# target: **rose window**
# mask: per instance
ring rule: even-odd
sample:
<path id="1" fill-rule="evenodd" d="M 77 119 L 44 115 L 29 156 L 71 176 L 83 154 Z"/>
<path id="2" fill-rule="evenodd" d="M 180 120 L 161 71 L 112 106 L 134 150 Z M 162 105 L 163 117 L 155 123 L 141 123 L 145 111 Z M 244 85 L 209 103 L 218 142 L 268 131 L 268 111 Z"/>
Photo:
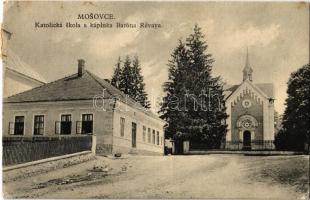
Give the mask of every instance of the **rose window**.
<path id="1" fill-rule="evenodd" d="M 246 130 L 255 129 L 257 126 L 258 128 L 258 122 L 253 116 L 249 115 L 244 115 L 240 117 L 237 122 L 237 127 L 240 129 L 248 129 Z"/>
<path id="2" fill-rule="evenodd" d="M 242 122 L 242 126 L 245 128 L 247 128 L 251 127 L 252 122 L 250 120 L 246 120 Z"/>

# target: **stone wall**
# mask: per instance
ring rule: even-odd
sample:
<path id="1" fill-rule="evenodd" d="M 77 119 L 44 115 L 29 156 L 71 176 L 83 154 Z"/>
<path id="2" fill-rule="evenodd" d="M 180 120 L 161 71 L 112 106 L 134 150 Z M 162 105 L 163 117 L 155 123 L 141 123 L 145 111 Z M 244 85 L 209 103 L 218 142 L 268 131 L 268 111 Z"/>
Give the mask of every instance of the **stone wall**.
<path id="1" fill-rule="evenodd" d="M 54 159 L 46 159 L 41 161 L 43 162 L 36 163 L 32 162 L 28 164 L 30 165 L 24 166 L 13 166 L 17 168 L 11 169 L 7 169 L 11 167 L 4 167 L 3 170 L 3 182 L 15 181 L 26 178 L 34 176 L 40 174 L 46 173 L 53 170 L 58 169 L 69 167 L 73 165 L 75 165 L 91 160 L 95 159 L 95 156 L 90 152 L 83 152 L 79 153 L 71 154 L 67 156 L 54 157 Z"/>

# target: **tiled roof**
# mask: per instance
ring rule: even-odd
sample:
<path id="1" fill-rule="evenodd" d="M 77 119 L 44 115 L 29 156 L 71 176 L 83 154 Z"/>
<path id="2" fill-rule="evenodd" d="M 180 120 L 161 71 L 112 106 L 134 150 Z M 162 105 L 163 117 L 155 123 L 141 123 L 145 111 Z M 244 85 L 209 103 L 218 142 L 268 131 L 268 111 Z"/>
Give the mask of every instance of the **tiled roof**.
<path id="1" fill-rule="evenodd" d="M 224 92 L 223 91 L 224 95 L 225 100 L 226 99 L 241 85 L 227 85 L 227 84 L 223 86 Z"/>
<path id="2" fill-rule="evenodd" d="M 133 107 L 145 112 L 148 115 L 157 118 L 159 117 L 153 113 L 149 110 L 145 110 L 141 105 L 132 99 L 103 79 L 100 78 L 88 71 L 85 71 L 83 75 L 80 78 L 77 73 L 64 78 L 54 81 L 32 89 L 9 97 L 3 100 L 6 103 L 11 103 L 34 102 L 45 102 L 79 100 L 92 100 L 95 96 L 102 95 L 104 89 L 104 98 L 110 98 L 115 97 L 119 100 Z"/>
<path id="3" fill-rule="evenodd" d="M 149 110 L 147 110 L 143 107 L 142 107 L 140 103 L 137 102 L 131 98 L 127 95 L 126 95 L 118 89 L 105 80 L 100 78 L 92 73 L 90 72 L 88 72 L 94 79 L 100 83 L 102 87 L 106 89 L 109 94 L 111 94 L 111 96 L 116 97 L 121 101 L 136 108 L 140 110 L 144 110 L 148 115 L 158 118 L 159 117 Z"/>
<path id="4" fill-rule="evenodd" d="M 81 77 L 78 77 L 76 73 L 72 75 L 46 84 L 32 89 L 9 97 L 3 102 L 15 102 L 13 103 L 22 102 L 35 102 L 58 101 L 75 100 L 88 99 L 92 99 L 96 95 L 102 94 L 102 86 L 93 79 L 90 74 L 86 73 Z"/>
<path id="5" fill-rule="evenodd" d="M 258 83 L 260 84 L 255 84 L 255 86 L 256 86 L 264 92 L 268 97 L 273 98 L 274 98 L 274 87 L 272 83 Z"/>
<path id="6" fill-rule="evenodd" d="M 272 83 L 261 83 L 257 84 L 253 84 L 257 87 L 265 94 L 270 98 L 274 98 L 274 91 L 273 87 L 274 88 Z M 226 99 L 241 85 L 224 85 L 223 90 L 224 88 L 224 93 L 225 99 Z"/>

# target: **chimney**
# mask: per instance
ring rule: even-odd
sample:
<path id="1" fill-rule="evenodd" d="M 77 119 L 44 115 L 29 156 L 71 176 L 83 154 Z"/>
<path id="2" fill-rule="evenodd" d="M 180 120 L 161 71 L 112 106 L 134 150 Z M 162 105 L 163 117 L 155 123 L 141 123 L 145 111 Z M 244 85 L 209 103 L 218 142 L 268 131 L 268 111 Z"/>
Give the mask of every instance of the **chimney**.
<path id="1" fill-rule="evenodd" d="M 85 69 L 85 60 L 81 59 L 78 59 L 78 77 L 82 77 L 83 73 L 84 75 Z"/>

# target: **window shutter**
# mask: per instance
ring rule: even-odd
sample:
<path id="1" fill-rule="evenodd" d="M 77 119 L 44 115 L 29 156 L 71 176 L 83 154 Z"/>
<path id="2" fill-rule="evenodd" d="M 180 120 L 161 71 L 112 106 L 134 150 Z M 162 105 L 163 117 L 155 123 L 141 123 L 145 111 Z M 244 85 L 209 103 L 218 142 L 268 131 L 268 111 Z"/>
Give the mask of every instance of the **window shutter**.
<path id="1" fill-rule="evenodd" d="M 61 124 L 59 121 L 56 121 L 55 124 L 55 134 L 60 134 L 61 126 L 60 128 Z"/>
<path id="2" fill-rule="evenodd" d="M 82 132 L 82 122 L 81 121 L 77 121 L 76 124 L 76 134 L 81 134 Z"/>
<path id="3" fill-rule="evenodd" d="M 15 123 L 13 122 L 9 122 L 9 135 L 14 135 L 14 127 Z"/>

